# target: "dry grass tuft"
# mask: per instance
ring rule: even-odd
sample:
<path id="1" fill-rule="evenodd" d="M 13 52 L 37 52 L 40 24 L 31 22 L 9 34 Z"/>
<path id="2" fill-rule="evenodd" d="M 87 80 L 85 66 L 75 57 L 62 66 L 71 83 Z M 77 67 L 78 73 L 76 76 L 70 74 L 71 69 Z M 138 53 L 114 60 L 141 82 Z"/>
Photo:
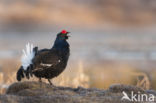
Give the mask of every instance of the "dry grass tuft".
<path id="1" fill-rule="evenodd" d="M 84 62 L 80 61 L 79 60 L 78 67 L 76 70 L 70 72 L 73 72 L 74 76 L 72 75 L 68 75 L 71 73 L 66 73 L 70 71 L 68 71 L 65 73 L 61 74 L 55 82 L 56 82 L 56 84 L 63 86 L 67 86 L 76 87 L 81 86 L 86 88 L 91 87 L 89 85 L 90 79 L 88 75 L 86 74 L 84 70 L 83 63 Z"/>
<path id="2" fill-rule="evenodd" d="M 78 86 L 82 86 L 88 88 L 89 86 L 89 82 L 90 80 L 88 75 L 86 74 L 85 74 L 83 66 L 83 62 L 81 60 L 79 63 L 79 68 L 77 73 L 74 79 L 73 78 L 73 83 L 74 87 Z"/>
<path id="3" fill-rule="evenodd" d="M 77 71 L 72 71 L 75 73 L 73 77 L 70 75 L 69 74 L 71 73 L 63 73 L 55 79 L 53 80 L 55 81 L 53 81 L 55 85 L 64 86 L 76 87 L 81 86 L 88 88 L 89 86 L 89 77 L 84 71 L 84 69 L 82 61 L 80 61 L 78 65 L 78 69 L 75 70 Z M 12 71 L 14 72 L 1 72 L 0 75 L 0 92 L 1 94 L 5 93 L 7 87 L 13 83 L 17 81 L 16 78 L 16 71 Z M 34 77 L 32 78 L 31 78 L 28 80 L 24 78 L 22 81 L 37 81 L 38 83 L 38 78 Z M 42 81 L 48 83 L 46 79 L 42 79 Z M 4 77 L 4 74 L 8 74 L 6 75 Z"/>
<path id="4" fill-rule="evenodd" d="M 148 74 L 142 73 L 138 73 L 137 76 L 138 74 L 137 79 L 137 85 L 135 85 L 146 90 L 149 90 L 151 86 L 149 78 L 147 75 Z"/>
<path id="5" fill-rule="evenodd" d="M 104 64 L 99 64 L 88 66 L 85 65 L 86 63 L 80 60 L 78 63 L 72 65 L 68 65 L 67 69 L 60 75 L 52 80 L 53 84 L 57 86 L 61 86 L 76 87 L 81 86 L 86 88 L 93 87 L 104 89 L 110 88 L 109 87 L 109 86 L 115 83 L 117 83 L 129 85 L 136 85 L 141 88 L 147 90 L 151 87 L 154 89 L 155 83 L 155 74 L 156 72 L 151 72 L 152 78 L 149 80 L 148 74 L 144 73 L 143 71 L 139 71 L 135 68 L 128 65 L 118 64 L 112 64 L 114 63 L 108 64 L 110 63 Z M 14 64 L 18 64 L 18 62 L 16 61 L 11 62 L 11 59 L 10 61 L 6 61 L 2 63 L 5 65 L 2 65 L 2 70 L 0 73 L 0 94 L 5 93 L 6 88 L 11 84 L 18 81 L 16 79 L 16 74 L 18 67 L 18 66 Z M 37 81 L 38 83 L 38 78 L 34 77 L 28 80 L 26 79 L 21 80 L 23 81 Z M 45 79 L 42 81 L 47 83 L 49 82 Z M 7 64 L 5 63 L 9 63 L 9 65 Z"/>

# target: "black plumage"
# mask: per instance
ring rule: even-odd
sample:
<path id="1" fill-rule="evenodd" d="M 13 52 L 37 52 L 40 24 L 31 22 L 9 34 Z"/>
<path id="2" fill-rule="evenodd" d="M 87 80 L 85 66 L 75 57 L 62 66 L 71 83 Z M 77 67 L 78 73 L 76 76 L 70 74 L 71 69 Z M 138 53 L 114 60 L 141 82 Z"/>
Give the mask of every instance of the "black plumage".
<path id="1" fill-rule="evenodd" d="M 61 73 L 63 72 L 66 67 L 70 53 L 70 47 L 67 41 L 67 40 L 69 36 L 67 34 L 70 32 L 66 32 L 64 29 L 62 32 L 58 33 L 55 41 L 54 44 L 51 49 L 44 49 L 38 50 L 38 47 L 33 48 L 33 53 L 34 51 L 35 55 L 31 61 L 32 62 L 26 69 L 26 70 L 21 66 L 17 73 L 17 80 L 19 81 L 26 76 L 26 78 L 30 79 L 30 76 L 34 75 L 39 78 L 39 81 L 41 81 L 41 78 L 45 78 L 48 79 L 49 83 L 52 84 L 50 80 L 51 79 L 57 76 Z"/>

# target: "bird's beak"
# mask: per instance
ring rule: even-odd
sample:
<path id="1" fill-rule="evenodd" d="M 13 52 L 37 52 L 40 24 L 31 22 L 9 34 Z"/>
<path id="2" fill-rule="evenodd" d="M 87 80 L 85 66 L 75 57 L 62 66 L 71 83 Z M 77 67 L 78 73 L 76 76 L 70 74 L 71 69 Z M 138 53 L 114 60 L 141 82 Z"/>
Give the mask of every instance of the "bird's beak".
<path id="1" fill-rule="evenodd" d="M 67 32 L 67 36 L 70 37 L 72 36 L 68 35 L 68 34 L 72 32 Z"/>
<path id="2" fill-rule="evenodd" d="M 71 33 L 70 32 L 66 32 L 68 33 L 65 35 L 66 40 L 67 39 L 71 36 L 67 34 Z"/>

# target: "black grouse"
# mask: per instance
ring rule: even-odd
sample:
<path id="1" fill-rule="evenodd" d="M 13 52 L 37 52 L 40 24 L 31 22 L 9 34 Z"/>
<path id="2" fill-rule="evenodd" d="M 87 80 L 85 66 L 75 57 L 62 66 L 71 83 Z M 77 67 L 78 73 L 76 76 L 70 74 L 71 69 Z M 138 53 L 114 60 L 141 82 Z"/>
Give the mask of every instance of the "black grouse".
<path id="1" fill-rule="evenodd" d="M 63 72 L 63 71 L 66 67 L 70 53 L 70 46 L 67 41 L 68 37 L 68 33 L 70 33 L 65 30 L 63 30 L 59 33 L 58 33 L 55 41 L 54 44 L 51 49 L 44 49 L 38 50 L 38 47 L 33 47 L 33 45 L 28 43 L 26 46 L 26 50 L 23 50 L 22 60 L 21 58 L 22 65 L 17 72 L 17 80 L 20 81 L 21 81 L 21 79 L 25 77 L 28 79 L 34 75 L 38 78 L 41 83 L 41 78 L 49 79 L 48 80 L 51 85 L 53 85 L 51 81 L 49 80 L 57 76 L 61 73 Z"/>

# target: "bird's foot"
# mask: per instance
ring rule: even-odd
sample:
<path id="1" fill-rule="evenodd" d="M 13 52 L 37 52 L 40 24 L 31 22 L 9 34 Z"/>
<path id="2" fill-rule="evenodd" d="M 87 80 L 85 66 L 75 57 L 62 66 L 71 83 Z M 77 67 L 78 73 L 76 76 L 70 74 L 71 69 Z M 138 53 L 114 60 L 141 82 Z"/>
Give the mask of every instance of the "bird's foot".
<path id="1" fill-rule="evenodd" d="M 49 84 L 53 87 L 55 87 L 55 86 L 50 80 L 49 78 L 48 80 Z"/>

